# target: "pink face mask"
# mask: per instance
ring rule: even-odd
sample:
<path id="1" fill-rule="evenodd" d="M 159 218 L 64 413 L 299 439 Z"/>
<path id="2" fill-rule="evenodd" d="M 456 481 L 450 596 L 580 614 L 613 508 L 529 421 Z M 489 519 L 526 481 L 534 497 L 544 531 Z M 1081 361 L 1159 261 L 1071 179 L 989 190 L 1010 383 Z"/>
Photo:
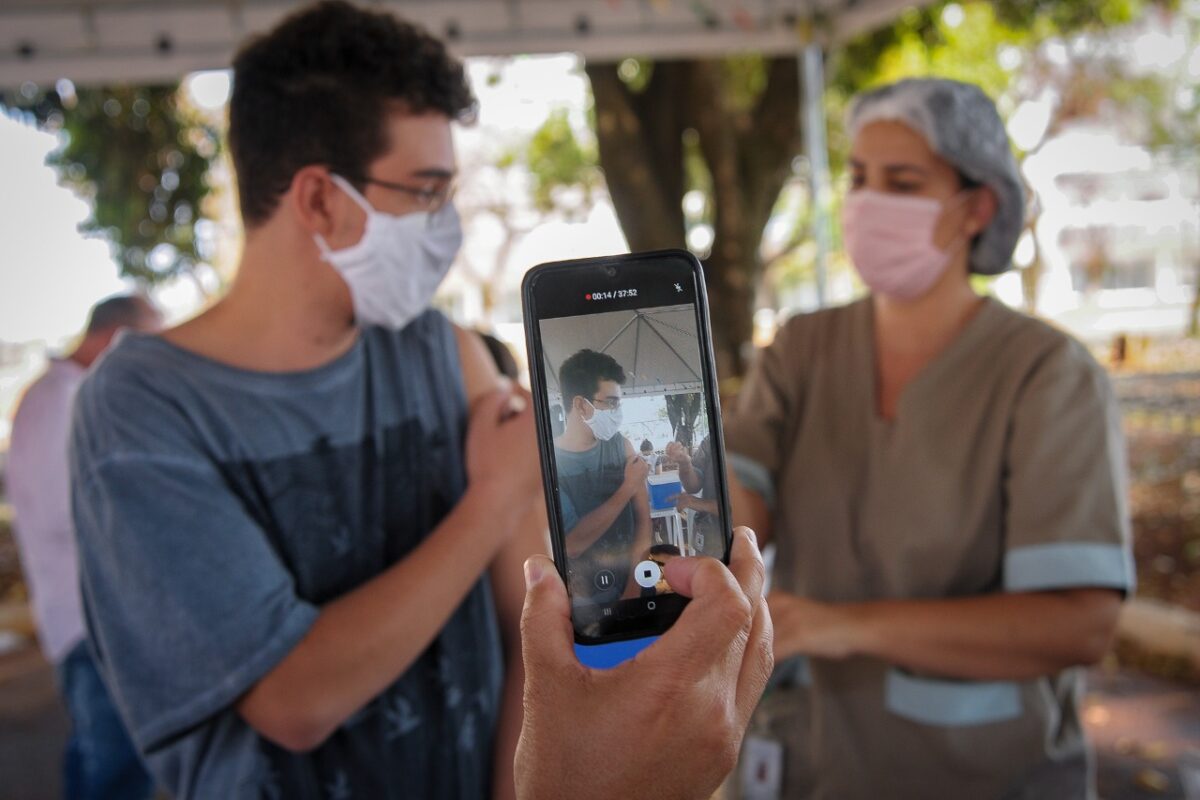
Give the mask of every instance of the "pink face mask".
<path id="1" fill-rule="evenodd" d="M 842 212 L 843 237 L 848 253 L 865 284 L 875 293 L 903 300 L 913 300 L 928 292 L 945 271 L 957 248 L 942 252 L 933 242 L 935 228 L 944 208 L 943 203 L 932 198 L 901 196 L 860 189 L 847 195 Z M 956 201 L 957 197 L 947 201 L 947 205 Z"/>

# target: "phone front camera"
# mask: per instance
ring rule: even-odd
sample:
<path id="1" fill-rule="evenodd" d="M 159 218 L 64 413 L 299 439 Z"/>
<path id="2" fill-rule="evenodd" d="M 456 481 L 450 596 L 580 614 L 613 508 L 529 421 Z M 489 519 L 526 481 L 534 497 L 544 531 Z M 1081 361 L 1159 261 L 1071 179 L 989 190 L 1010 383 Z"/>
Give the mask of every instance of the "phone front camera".
<path id="1" fill-rule="evenodd" d="M 609 266 L 605 268 L 605 274 L 611 278 L 616 276 L 617 272 L 617 268 L 613 266 Z"/>

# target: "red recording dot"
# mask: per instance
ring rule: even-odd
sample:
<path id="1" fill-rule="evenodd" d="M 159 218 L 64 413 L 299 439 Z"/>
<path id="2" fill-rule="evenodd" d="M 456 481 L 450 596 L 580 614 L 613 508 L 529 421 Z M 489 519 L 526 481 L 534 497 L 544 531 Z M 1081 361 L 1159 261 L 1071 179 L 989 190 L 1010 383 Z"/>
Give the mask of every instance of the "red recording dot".
<path id="1" fill-rule="evenodd" d="M 589 293 L 590 294 L 586 294 L 585 299 L 589 301 L 592 299 L 592 295 Z"/>

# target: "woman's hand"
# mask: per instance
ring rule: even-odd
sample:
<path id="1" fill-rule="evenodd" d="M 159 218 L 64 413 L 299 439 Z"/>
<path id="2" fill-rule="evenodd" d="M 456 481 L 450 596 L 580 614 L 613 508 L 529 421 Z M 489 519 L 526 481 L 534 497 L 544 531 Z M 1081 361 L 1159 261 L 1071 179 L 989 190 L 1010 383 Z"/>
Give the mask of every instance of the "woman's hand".
<path id="1" fill-rule="evenodd" d="M 771 591 L 767 600 L 775 628 L 774 650 L 776 663 L 798 654 L 830 659 L 842 659 L 860 652 L 859 642 L 862 638 L 862 627 L 851 607 L 819 602 L 781 591 Z"/>
<path id="2" fill-rule="evenodd" d="M 688 510 L 716 515 L 720 513 L 719 507 L 716 500 L 707 500 L 688 493 L 680 493 L 682 494 L 673 495 L 668 498 L 668 502 L 675 505 L 677 511 L 682 512 Z"/>
<path id="3" fill-rule="evenodd" d="M 1112 589 L 1076 589 L 1047 592 L 1008 593 L 946 599 L 886 600 L 853 603 L 827 604 L 779 591 L 770 592 L 767 601 L 776 627 L 775 654 L 777 661 L 798 654 L 838 660 L 853 655 L 876 658 L 901 667 L 947 677 L 974 680 L 1022 680 L 1054 674 L 1069 667 L 1094 663 L 1109 649 L 1122 597 Z"/>

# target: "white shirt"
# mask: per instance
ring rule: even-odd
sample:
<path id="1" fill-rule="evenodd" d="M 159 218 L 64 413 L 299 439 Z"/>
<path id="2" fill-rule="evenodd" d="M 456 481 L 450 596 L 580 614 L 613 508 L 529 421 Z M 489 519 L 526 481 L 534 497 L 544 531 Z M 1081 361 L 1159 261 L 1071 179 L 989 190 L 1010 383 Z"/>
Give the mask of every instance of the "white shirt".
<path id="1" fill-rule="evenodd" d="M 7 470 L 8 493 L 15 512 L 15 534 L 32 597 L 33 609 L 43 650 L 51 661 L 60 661 L 85 635 L 76 549 L 71 514 L 68 451 L 74 397 L 87 371 L 77 363 L 66 359 L 53 359 L 45 373 L 27 388 L 13 420 Z"/>

